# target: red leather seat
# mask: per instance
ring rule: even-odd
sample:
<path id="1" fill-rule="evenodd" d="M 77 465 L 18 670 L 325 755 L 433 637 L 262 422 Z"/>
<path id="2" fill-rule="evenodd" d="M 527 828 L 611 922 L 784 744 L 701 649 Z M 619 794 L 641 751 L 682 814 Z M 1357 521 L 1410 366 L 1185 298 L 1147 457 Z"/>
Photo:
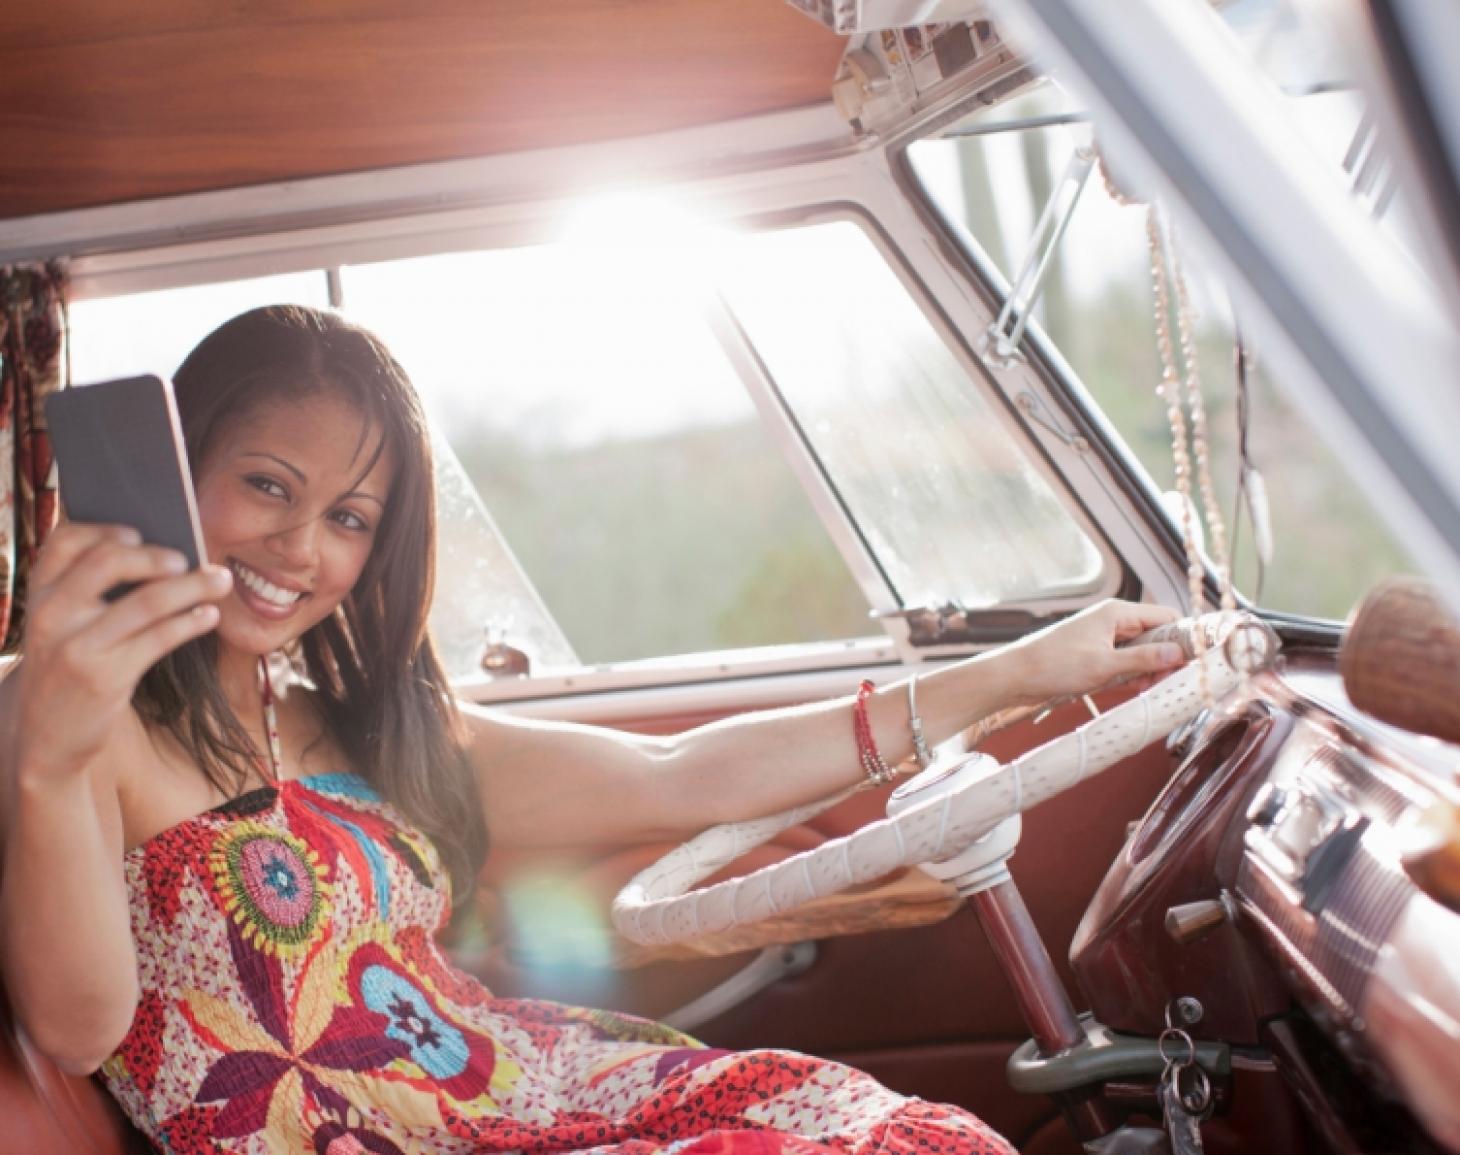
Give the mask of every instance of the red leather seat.
<path id="1" fill-rule="evenodd" d="M 143 1136 L 131 1125 L 113 1099 L 96 1080 L 65 1075 L 35 1047 L 17 1026 L 4 993 L 0 988 L 0 1151 L 7 1155 L 143 1155 L 153 1149 Z"/>

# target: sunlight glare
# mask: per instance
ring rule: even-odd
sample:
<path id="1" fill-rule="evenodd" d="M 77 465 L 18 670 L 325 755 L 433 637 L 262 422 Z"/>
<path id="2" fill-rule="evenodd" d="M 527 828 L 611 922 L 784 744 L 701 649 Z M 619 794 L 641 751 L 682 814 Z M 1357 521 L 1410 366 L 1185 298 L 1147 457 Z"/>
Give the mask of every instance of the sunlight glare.
<path id="1" fill-rule="evenodd" d="M 648 190 L 619 190 L 586 198 L 568 215 L 562 234 L 563 248 L 580 268 L 592 269 L 607 284 L 616 284 L 626 297 L 650 297 L 670 291 L 680 297 L 689 292 L 697 299 L 713 288 L 710 274 L 729 240 L 727 231 L 695 213 L 674 198 Z"/>
<path id="2" fill-rule="evenodd" d="M 645 190 L 620 190 L 587 197 L 568 214 L 562 233 L 564 243 L 580 247 L 676 249 L 701 247 L 723 231 L 682 203 L 661 193 Z"/>
<path id="3" fill-rule="evenodd" d="M 526 969 L 568 967 L 605 968 L 611 960 L 610 934 L 603 903 L 594 897 L 576 878 L 547 869 L 524 871 L 505 886 L 506 920 L 511 929 L 517 961 Z"/>

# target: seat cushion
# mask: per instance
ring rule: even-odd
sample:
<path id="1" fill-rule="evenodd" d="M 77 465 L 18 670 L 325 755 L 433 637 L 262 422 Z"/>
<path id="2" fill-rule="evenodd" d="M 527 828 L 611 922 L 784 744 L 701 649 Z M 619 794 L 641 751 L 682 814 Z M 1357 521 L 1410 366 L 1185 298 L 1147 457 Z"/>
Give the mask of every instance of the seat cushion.
<path id="1" fill-rule="evenodd" d="M 0 987 L 0 1118 L 3 1122 L 4 1150 L 41 1155 L 140 1155 L 152 1149 L 143 1136 L 132 1127 L 110 1095 L 94 1079 L 66 1076 L 36 1048 L 17 1025 L 4 992 Z"/>

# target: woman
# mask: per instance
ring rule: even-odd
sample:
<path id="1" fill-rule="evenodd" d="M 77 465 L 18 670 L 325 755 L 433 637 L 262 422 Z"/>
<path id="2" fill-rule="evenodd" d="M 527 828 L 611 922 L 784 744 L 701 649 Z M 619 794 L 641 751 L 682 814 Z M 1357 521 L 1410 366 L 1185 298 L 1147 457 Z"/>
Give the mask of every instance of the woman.
<path id="1" fill-rule="evenodd" d="M 119 527 L 64 525 L 53 534 L 34 571 L 23 663 L 0 687 L 0 723 L 8 743 L 0 939 L 11 1002 L 32 1038 L 68 1072 L 100 1072 L 136 1124 L 166 1151 L 424 1152 L 745 1146 L 763 1150 L 1005 1150 L 1003 1142 L 966 1113 L 900 1098 L 846 1067 L 785 1053 L 725 1054 L 643 1021 L 539 1002 L 496 999 L 445 961 L 432 937 L 470 887 L 490 833 L 498 844 L 600 844 L 685 836 L 712 823 L 764 814 L 827 795 L 912 752 L 907 695 L 894 685 L 870 697 L 862 730 L 851 699 L 729 720 L 665 739 L 515 719 L 453 702 L 426 630 L 435 542 L 430 450 L 422 413 L 402 370 L 375 338 L 328 313 L 284 306 L 242 314 L 203 340 L 174 379 L 208 555 L 217 563 L 197 572 Z M 1108 602 L 1024 643 L 923 676 L 917 700 L 928 739 L 937 742 L 992 711 L 1164 670 L 1181 658 L 1172 647 L 1114 645 L 1172 617 L 1166 610 Z M 303 677 L 289 680 L 269 657 L 287 651 Z M 121 581 L 143 584 L 115 602 L 102 595 Z"/>

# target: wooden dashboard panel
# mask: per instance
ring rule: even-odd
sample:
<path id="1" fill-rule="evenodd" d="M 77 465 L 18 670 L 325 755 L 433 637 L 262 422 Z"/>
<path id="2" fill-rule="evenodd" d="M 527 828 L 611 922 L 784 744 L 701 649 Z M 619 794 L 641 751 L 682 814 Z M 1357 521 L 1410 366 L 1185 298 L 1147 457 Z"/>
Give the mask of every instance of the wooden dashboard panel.
<path id="1" fill-rule="evenodd" d="M 53 0 L 0 5 L 0 218 L 337 173 L 592 141 L 701 124 L 824 101 L 844 42 L 779 0 L 427 0 L 408 5 L 380 0 L 240 0 L 222 5 L 209 0 Z"/>

